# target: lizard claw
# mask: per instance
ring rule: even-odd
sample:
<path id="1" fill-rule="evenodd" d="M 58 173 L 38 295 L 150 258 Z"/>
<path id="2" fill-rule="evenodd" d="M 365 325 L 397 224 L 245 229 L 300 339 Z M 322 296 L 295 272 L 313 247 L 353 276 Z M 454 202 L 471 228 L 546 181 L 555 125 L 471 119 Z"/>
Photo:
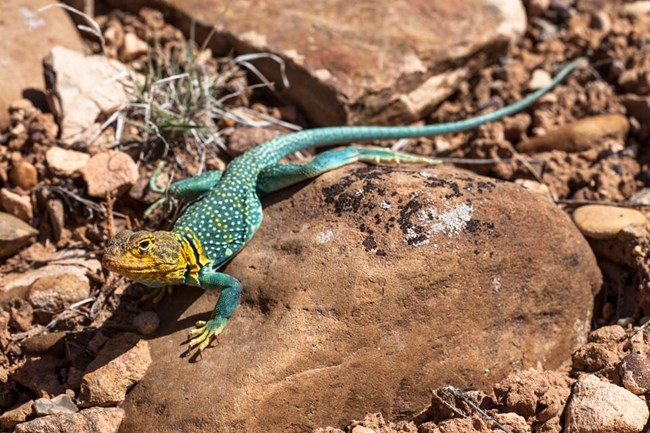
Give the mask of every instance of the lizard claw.
<path id="1" fill-rule="evenodd" d="M 142 296 L 140 299 L 141 302 L 146 302 L 151 300 L 152 303 L 156 304 L 162 300 L 167 294 L 171 294 L 173 291 L 173 286 L 165 286 L 158 288 L 154 289 L 150 292 Z"/>
<path id="2" fill-rule="evenodd" d="M 206 323 L 208 322 L 202 321 L 197 321 L 195 324 L 195 329 L 190 330 L 189 333 L 189 337 L 195 337 L 195 336 L 203 334 L 206 328 Z"/>
<path id="3" fill-rule="evenodd" d="M 206 322 L 204 321 L 200 321 L 196 322 L 196 328 L 191 330 L 188 337 L 192 339 L 189 342 L 189 349 L 192 349 L 198 346 L 199 353 L 209 346 L 211 342 L 217 335 L 221 333 L 224 328 L 226 323 L 226 319 L 217 317 Z"/>

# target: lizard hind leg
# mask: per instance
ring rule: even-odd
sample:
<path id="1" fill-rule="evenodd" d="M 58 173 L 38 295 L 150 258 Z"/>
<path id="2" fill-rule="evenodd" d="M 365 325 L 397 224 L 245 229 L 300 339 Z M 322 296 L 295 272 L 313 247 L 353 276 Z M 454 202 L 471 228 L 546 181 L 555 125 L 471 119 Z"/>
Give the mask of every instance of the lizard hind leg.
<path id="1" fill-rule="evenodd" d="M 180 200 L 191 201 L 196 199 L 203 194 L 209 191 L 216 186 L 222 176 L 222 171 L 206 171 L 200 175 L 174 182 L 168 189 L 168 194 L 175 198 Z"/>
<path id="2" fill-rule="evenodd" d="M 265 194 L 282 189 L 307 179 L 313 178 L 328 171 L 359 161 L 377 164 L 384 163 L 398 164 L 403 163 L 437 164 L 441 162 L 435 159 L 378 148 L 355 147 L 351 146 L 341 149 L 330 150 L 317 155 L 312 161 L 303 164 L 295 163 L 276 163 L 262 170 L 258 178 L 257 189 L 261 194 Z"/>

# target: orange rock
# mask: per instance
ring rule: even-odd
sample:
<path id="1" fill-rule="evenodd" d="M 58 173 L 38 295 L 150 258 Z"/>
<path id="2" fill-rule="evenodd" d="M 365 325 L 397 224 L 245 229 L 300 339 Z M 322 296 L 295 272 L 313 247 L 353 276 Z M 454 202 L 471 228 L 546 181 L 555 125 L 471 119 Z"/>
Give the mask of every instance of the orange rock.
<path id="1" fill-rule="evenodd" d="M 80 171 L 88 162 L 91 156 L 85 153 L 53 146 L 47 150 L 45 155 L 49 168 L 57 175 L 69 176 Z"/>
<path id="2" fill-rule="evenodd" d="M 33 208 L 30 197 L 18 194 L 6 188 L 2 188 L 0 191 L 0 204 L 6 212 L 28 223 L 31 223 L 33 216 Z"/>
<path id="3" fill-rule="evenodd" d="M 429 389 L 450 384 L 488 390 L 515 368 L 556 367 L 563 363 L 585 338 L 583 330 L 589 329 L 594 292 L 600 288 L 600 273 L 588 244 L 564 212 L 548 200 L 511 183 L 501 182 L 448 167 L 419 169 L 355 166 L 324 174 L 307 185 L 268 197 L 262 229 L 223 271 L 243 281 L 243 300 L 213 348 L 203 352 L 201 362 L 194 363 L 178 358 L 191 323 L 209 317 L 217 297 L 190 288 L 179 290 L 160 304 L 161 328 L 150 342 L 154 362 L 141 383 L 127 396 L 124 433 L 171 432 L 174 428 L 189 431 L 222 431 L 236 424 L 241 431 L 278 431 L 289 425 L 301 432 L 325 425 L 341 425 L 341 420 L 360 419 L 368 412 L 381 411 L 388 420 L 417 413 L 431 400 Z M 172 384 L 182 384 L 182 391 L 152 392 Z M 154 416 L 164 406 L 167 416 Z"/>
<path id="4" fill-rule="evenodd" d="M 118 433 L 120 425 L 124 416 L 124 410 L 119 408 L 91 408 L 72 414 L 59 414 L 42 417 L 17 425 L 15 431 L 17 433 L 50 432 L 60 432 L 93 433 L 99 432 L 106 433 Z"/>
<path id="5" fill-rule="evenodd" d="M 582 151 L 597 147 L 603 142 L 605 138 L 613 137 L 623 140 L 626 138 L 629 128 L 629 122 L 626 116 L 615 114 L 608 114 L 606 115 L 594 116 L 579 120 L 570 124 L 564 125 L 541 136 L 531 138 L 523 142 L 518 145 L 518 150 L 529 153 L 553 150 L 562 150 L 568 152 L 575 152 Z"/>
<path id="6" fill-rule="evenodd" d="M 648 420 L 649 414 L 648 407 L 645 401 L 624 388 L 612 384 L 593 375 L 586 374 L 580 377 L 573 388 L 571 397 L 567 406 L 565 425 L 565 433 L 603 432 L 634 433 L 641 432 Z"/>
<path id="7" fill-rule="evenodd" d="M 136 183 L 139 175 L 137 166 L 131 157 L 125 153 L 116 151 L 105 152 L 99 153 L 90 158 L 87 164 L 80 170 L 88 187 L 88 194 L 93 197 L 104 198 L 108 192 L 116 196 L 118 196 L 124 193 Z"/>
<path id="8" fill-rule="evenodd" d="M 610 239 L 615 237 L 622 230 L 629 226 L 635 226 L 643 228 L 647 225 L 647 220 L 644 214 L 635 209 L 601 205 L 585 205 L 576 209 L 573 214 L 573 220 L 582 233 L 589 238 L 598 239 Z"/>
<path id="9" fill-rule="evenodd" d="M 88 366 L 83 376 L 79 398 L 79 402 L 81 407 L 96 406 L 106 406 L 120 403 L 124 400 L 127 390 L 133 385 L 142 379 L 151 363 L 151 359 L 147 341 L 141 339 L 136 334 L 124 333 L 110 339 L 99 352 L 96 357 Z"/>
<path id="10" fill-rule="evenodd" d="M 27 191 L 31 190 L 38 182 L 38 174 L 36 168 L 31 163 L 24 161 L 19 161 L 14 164 L 9 174 L 9 176 L 13 184 Z"/>

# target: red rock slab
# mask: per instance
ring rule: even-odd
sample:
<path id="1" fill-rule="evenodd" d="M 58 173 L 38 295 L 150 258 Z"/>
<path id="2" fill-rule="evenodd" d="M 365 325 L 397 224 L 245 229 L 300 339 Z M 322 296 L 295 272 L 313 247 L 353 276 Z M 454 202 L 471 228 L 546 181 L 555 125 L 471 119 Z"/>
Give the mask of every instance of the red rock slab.
<path id="1" fill-rule="evenodd" d="M 135 10 L 147 5 L 162 5 L 167 11 L 172 23 L 187 32 L 192 28 L 201 40 L 214 26 L 218 31 L 209 44 L 216 52 L 227 53 L 234 49 L 239 53 L 270 52 L 285 59 L 290 88 L 283 87 L 278 63 L 268 59 L 255 63 L 264 75 L 277 83 L 278 88 L 305 111 L 314 123 L 321 125 L 352 123 L 397 123 L 417 120 L 454 91 L 458 84 L 489 62 L 504 54 L 509 43 L 515 42 L 523 34 L 526 24 L 525 12 L 519 0 L 464 0 L 452 1 L 408 0 L 336 0 L 318 1 L 288 0 L 241 0 L 228 3 L 214 0 L 162 1 L 141 0 L 135 1 L 109 0 L 112 5 Z"/>

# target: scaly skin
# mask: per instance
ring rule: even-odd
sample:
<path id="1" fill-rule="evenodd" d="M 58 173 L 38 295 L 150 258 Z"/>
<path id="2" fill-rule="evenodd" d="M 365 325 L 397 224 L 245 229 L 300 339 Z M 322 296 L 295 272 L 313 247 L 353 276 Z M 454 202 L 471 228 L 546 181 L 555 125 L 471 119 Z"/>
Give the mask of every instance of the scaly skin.
<path id="1" fill-rule="evenodd" d="M 104 253 L 103 262 L 106 268 L 149 286 L 159 288 L 179 284 L 198 286 L 208 291 L 221 291 L 210 320 L 197 322 L 190 335 L 189 347 L 203 351 L 223 329 L 228 319 L 238 304 L 242 287 L 241 283 L 233 277 L 217 271 L 250 240 L 262 222 L 262 209 L 260 196 L 356 161 L 435 164 L 440 161 L 381 149 L 349 147 L 323 152 L 306 164 L 278 163 L 281 158 L 308 147 L 320 147 L 349 142 L 429 136 L 463 131 L 520 111 L 549 91 L 577 67 L 585 64 L 584 59 L 578 59 L 564 68 L 548 86 L 511 105 L 482 116 L 456 122 L 418 127 L 330 127 L 302 131 L 272 139 L 232 161 L 223 172 L 208 172 L 196 177 L 177 182 L 170 187 L 169 194 L 179 199 L 193 201 L 169 232 L 122 231 L 111 239 Z"/>

